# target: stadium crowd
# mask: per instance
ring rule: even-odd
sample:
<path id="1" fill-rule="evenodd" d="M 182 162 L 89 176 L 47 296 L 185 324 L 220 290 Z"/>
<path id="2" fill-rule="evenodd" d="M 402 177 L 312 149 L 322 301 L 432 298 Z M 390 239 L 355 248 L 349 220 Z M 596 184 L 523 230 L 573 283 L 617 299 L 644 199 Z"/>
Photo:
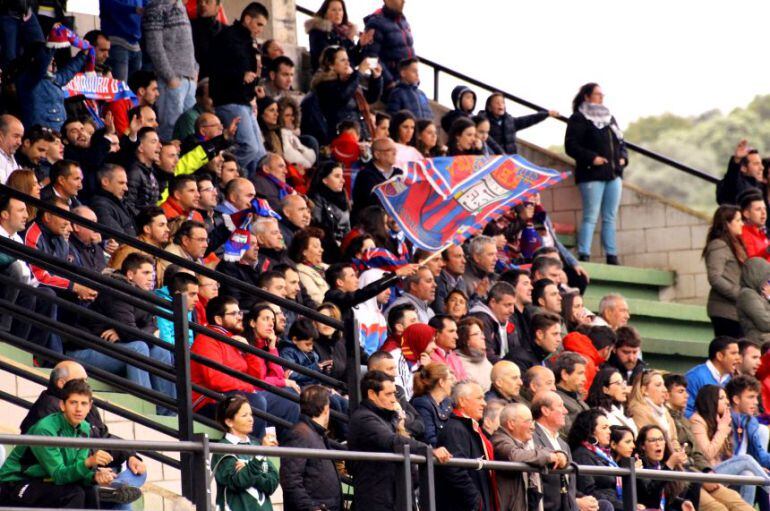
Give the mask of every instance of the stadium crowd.
<path id="1" fill-rule="evenodd" d="M 537 195 L 510 210 L 465 242 L 435 254 L 416 248 L 382 207 L 373 188 L 404 171 L 406 163 L 426 157 L 517 154 L 516 133 L 559 113 L 548 110 L 517 118 L 506 112 L 505 96 L 494 92 L 477 112 L 475 91 L 462 85 L 452 91 L 453 108 L 437 122 L 423 91 L 403 0 L 387 0 L 358 27 L 348 18 L 344 0 L 326 0 L 307 24 L 312 74 L 309 91 L 294 90 L 296 66 L 276 40 L 259 40 L 271 13 L 256 1 L 229 23 L 218 0 L 100 0 L 101 28 L 78 37 L 59 0 L 0 0 L 0 68 L 0 183 L 334 319 L 358 322 L 362 368 L 350 367 L 344 333 L 213 279 L 193 273 L 6 194 L 0 194 L 0 236 L 164 298 L 185 294 L 191 320 L 220 335 L 190 334 L 191 352 L 282 390 L 280 395 L 193 360 L 191 382 L 226 396 L 220 401 L 194 392 L 193 409 L 221 424 L 225 442 L 382 452 L 435 449 L 438 510 L 622 511 L 621 478 L 578 474 L 522 473 L 439 466 L 453 457 L 523 462 L 555 470 L 572 464 L 757 475 L 768 482 L 762 487 L 638 480 L 639 509 L 681 510 L 770 509 L 770 435 L 762 402 L 770 399 L 770 243 L 765 232 L 767 194 L 761 158 L 742 141 L 731 160 L 703 255 L 712 287 L 707 308 L 716 332 L 706 361 L 684 375 L 662 373 L 644 363 L 640 334 L 628 324 L 632 311 L 619 293 L 603 297 L 595 314 L 583 305 L 589 275 L 580 263 L 589 259 L 595 224 L 602 215 L 601 238 L 607 264 L 619 264 L 614 228 L 628 158 L 617 122 L 603 103 L 602 87 L 592 82 L 578 89 L 566 132 L 565 149 L 576 161 L 575 177 L 585 205 L 576 257 L 563 245 Z M 279 469 L 264 457 L 216 456 L 212 461 L 219 509 L 271 510 L 270 496 L 281 485 L 284 510 L 342 510 L 341 476 L 352 476 L 354 508 L 370 511 L 401 509 L 400 464 L 357 461 L 340 468 L 327 459 L 283 458 Z M 127 509 L 140 495 L 148 470 L 137 452 L 18 446 L 0 467 L 0 503 L 34 507 Z M 0 273 L 38 291 L 4 285 L 2 299 L 137 354 L 174 365 L 175 325 L 126 300 L 92 289 L 45 268 L 0 253 Z M 84 365 L 115 373 L 142 387 L 176 398 L 174 382 L 8 314 L 0 314 L 0 329 L 65 356 L 21 426 L 23 433 L 62 436 L 111 437 L 93 400 Z M 65 98 L 64 89 L 79 72 L 92 73 L 119 90 L 123 81 L 134 95 L 108 98 L 84 89 Z M 343 380 L 360 369 L 362 404 L 351 412 L 346 395 L 311 374 Z M 278 357 L 268 360 L 216 339 L 228 337 Z M 100 315 L 75 314 L 44 297 L 57 297 Z M 163 340 L 167 348 L 137 339 L 136 330 Z M 274 361 L 282 359 L 309 369 L 299 374 Z M 263 411 L 292 425 L 270 424 Z M 332 411 L 350 415 L 350 421 L 335 420 Z M 158 406 L 157 414 L 173 415 L 175 411 Z"/>

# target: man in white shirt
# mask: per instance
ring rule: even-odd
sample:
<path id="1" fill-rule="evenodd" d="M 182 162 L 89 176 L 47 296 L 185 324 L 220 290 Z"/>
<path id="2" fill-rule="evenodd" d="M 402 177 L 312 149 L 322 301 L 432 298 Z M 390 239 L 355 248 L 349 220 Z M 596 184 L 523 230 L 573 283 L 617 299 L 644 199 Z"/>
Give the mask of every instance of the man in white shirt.
<path id="1" fill-rule="evenodd" d="M 14 155 L 21 145 L 24 132 L 24 127 L 19 119 L 11 115 L 0 115 L 0 183 L 5 184 L 11 172 L 19 168 Z"/>

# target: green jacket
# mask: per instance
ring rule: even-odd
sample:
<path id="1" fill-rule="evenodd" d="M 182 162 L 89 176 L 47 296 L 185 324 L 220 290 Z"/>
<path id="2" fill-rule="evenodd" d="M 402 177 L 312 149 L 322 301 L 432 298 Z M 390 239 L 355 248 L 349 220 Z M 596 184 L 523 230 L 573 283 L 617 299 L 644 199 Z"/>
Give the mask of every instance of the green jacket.
<path id="1" fill-rule="evenodd" d="M 94 472 L 86 466 L 85 462 L 90 452 L 87 448 L 72 448 L 41 446 L 31 446 L 17 445 L 0 469 L 0 483 L 13 482 L 32 479 L 41 479 L 61 485 L 80 482 L 88 485 L 93 484 L 93 478 Z M 69 424 L 61 412 L 47 416 L 40 420 L 29 429 L 28 434 L 54 437 L 77 438 L 89 437 L 91 428 L 88 422 L 84 421 L 76 427 Z"/>
<path id="2" fill-rule="evenodd" d="M 272 511 L 272 506 L 270 498 L 277 488 L 279 483 L 279 475 L 273 463 L 267 458 L 263 456 L 236 455 L 230 454 L 215 454 L 212 459 L 212 468 L 217 484 L 217 495 L 216 499 L 217 511 Z M 220 443 L 257 445 L 249 442 L 241 442 L 235 436 L 228 434 L 222 439 Z M 237 472 L 234 466 L 238 460 L 247 461 L 246 466 Z"/>

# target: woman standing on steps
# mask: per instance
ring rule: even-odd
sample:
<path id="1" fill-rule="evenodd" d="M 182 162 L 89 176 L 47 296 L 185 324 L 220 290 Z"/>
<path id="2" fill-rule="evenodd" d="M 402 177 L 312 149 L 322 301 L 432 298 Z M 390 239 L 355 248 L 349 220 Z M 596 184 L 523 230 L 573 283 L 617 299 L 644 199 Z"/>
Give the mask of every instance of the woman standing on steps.
<path id="1" fill-rule="evenodd" d="M 578 254 L 581 261 L 589 261 L 594 230 L 600 214 L 602 219 L 601 240 L 608 264 L 618 265 L 615 227 L 617 214 L 621 198 L 623 169 L 628 165 L 628 157 L 623 138 L 623 134 L 615 119 L 603 102 L 604 95 L 599 85 L 595 83 L 589 83 L 582 86 L 573 100 L 573 114 L 569 119 L 565 137 L 565 149 L 567 154 L 575 159 L 575 181 L 581 193 L 583 205 L 583 217 L 578 236 Z"/>

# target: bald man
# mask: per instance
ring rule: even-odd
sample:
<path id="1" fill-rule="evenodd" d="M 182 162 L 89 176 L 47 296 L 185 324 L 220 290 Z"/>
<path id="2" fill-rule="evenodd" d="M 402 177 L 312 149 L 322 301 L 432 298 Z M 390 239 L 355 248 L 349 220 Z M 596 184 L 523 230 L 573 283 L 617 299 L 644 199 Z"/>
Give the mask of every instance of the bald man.
<path id="1" fill-rule="evenodd" d="M 30 409 L 20 426 L 21 433 L 25 434 L 33 425 L 43 418 L 54 413 L 61 411 L 59 394 L 66 383 L 71 380 L 88 378 L 86 371 L 82 365 L 72 360 L 65 360 L 57 364 L 50 373 L 48 386 L 40 395 Z M 116 484 L 109 488 L 100 489 L 100 499 L 105 502 L 120 503 L 129 500 L 144 483 L 146 479 L 146 466 L 134 451 L 108 451 L 114 460 L 107 467 L 119 473 L 115 480 Z M 107 427 L 102 420 L 97 406 L 94 402 L 86 418 L 91 428 L 90 438 L 117 438 L 110 434 Z M 126 461 L 128 469 L 121 472 L 121 466 Z M 124 509 L 118 506 L 111 509 Z"/>
<path id="2" fill-rule="evenodd" d="M 229 181 L 225 186 L 223 193 L 223 202 L 214 209 L 223 214 L 231 214 L 248 208 L 256 196 L 256 192 L 254 184 L 246 178 L 237 177 Z"/>
<path id="3" fill-rule="evenodd" d="M 19 168 L 19 166 L 15 159 L 14 155 L 18 149 L 22 144 L 22 140 L 24 133 L 24 127 L 19 119 L 11 115 L 0 115 L 0 183 L 5 184 L 11 172 Z"/>
<path id="4" fill-rule="evenodd" d="M 279 224 L 286 246 L 290 246 L 296 231 L 306 228 L 310 225 L 311 217 L 311 211 L 308 202 L 304 197 L 297 194 L 285 196 L 281 203 L 282 207 L 281 212 L 282 218 L 279 222 Z"/>
<path id="5" fill-rule="evenodd" d="M 485 398 L 488 402 L 492 399 L 496 399 L 502 401 L 507 404 L 520 402 L 520 391 L 522 387 L 522 381 L 520 369 L 516 364 L 510 361 L 503 360 L 494 364 L 491 373 L 491 377 L 492 385 L 490 390 L 486 393 Z"/>
<path id="6" fill-rule="evenodd" d="M 519 401 L 529 407 L 534 396 L 543 391 L 556 391 L 555 376 L 551 369 L 543 366 L 536 365 L 527 370 L 522 377 L 522 387 L 520 391 L 520 397 Z"/>
<path id="7" fill-rule="evenodd" d="M 374 187 L 402 172 L 395 167 L 396 155 L 396 146 L 392 139 L 382 138 L 374 141 L 372 145 L 372 158 L 357 175 L 352 194 L 353 206 L 351 217 L 351 221 L 354 225 L 359 214 L 365 207 L 381 204 L 372 192 Z"/>

